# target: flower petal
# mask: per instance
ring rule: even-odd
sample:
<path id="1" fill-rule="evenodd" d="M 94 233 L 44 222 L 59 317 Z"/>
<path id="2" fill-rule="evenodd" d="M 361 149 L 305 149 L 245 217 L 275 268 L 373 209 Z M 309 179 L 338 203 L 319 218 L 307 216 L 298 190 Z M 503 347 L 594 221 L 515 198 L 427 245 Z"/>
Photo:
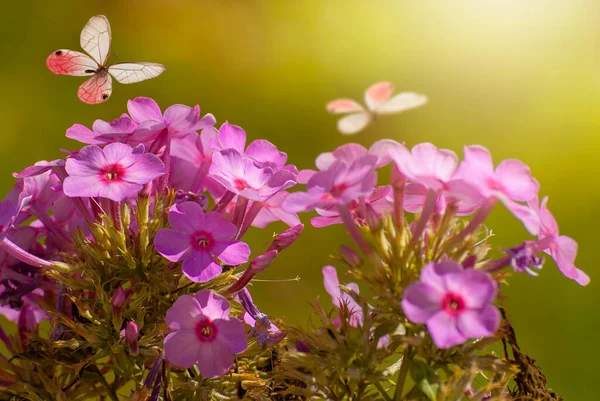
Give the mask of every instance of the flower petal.
<path id="1" fill-rule="evenodd" d="M 195 300 L 197 301 L 201 308 L 203 315 L 212 320 L 227 318 L 230 312 L 230 303 L 226 298 L 209 290 L 199 290 L 194 296 Z"/>
<path id="2" fill-rule="evenodd" d="M 215 340 L 214 342 L 202 344 L 201 352 L 199 357 L 198 366 L 200 372 L 204 377 L 211 378 L 222 376 L 227 373 L 233 364 L 234 360 L 234 356 L 225 346 Z"/>
<path id="3" fill-rule="evenodd" d="M 222 268 L 212 257 L 209 252 L 194 250 L 185 260 L 182 266 L 182 270 L 189 279 L 195 282 L 207 282 L 221 274 Z"/>
<path id="4" fill-rule="evenodd" d="M 414 282 L 405 291 L 401 304 L 405 314 L 409 320 L 415 323 L 425 323 L 434 315 L 441 310 L 441 305 L 444 294 L 436 288 L 420 282 Z"/>
<path id="5" fill-rule="evenodd" d="M 181 330 L 169 334 L 165 339 L 164 344 L 165 358 L 172 364 L 185 369 L 192 367 L 201 357 L 205 347 L 198 339 L 194 330 Z"/>
<path id="6" fill-rule="evenodd" d="M 203 209 L 198 203 L 189 201 L 174 205 L 170 210 L 168 217 L 170 225 L 176 230 L 186 234 L 192 234 L 198 231 L 201 231 L 205 229 L 205 217 Z"/>
<path id="7" fill-rule="evenodd" d="M 201 320 L 206 315 L 198 301 L 191 295 L 186 294 L 179 297 L 168 310 L 165 317 L 165 323 L 171 328 L 177 330 L 191 330 L 195 329 L 197 321 Z"/>
<path id="8" fill-rule="evenodd" d="M 458 328 L 463 335 L 468 338 L 472 338 L 489 337 L 494 335 L 498 329 L 501 321 L 500 313 L 497 308 L 491 305 L 488 305 L 482 309 L 476 310 L 466 310 L 461 312 L 457 317 L 457 324 Z"/>
<path id="9" fill-rule="evenodd" d="M 156 233 L 154 240 L 154 246 L 157 251 L 168 260 L 173 262 L 177 262 L 187 257 L 191 250 L 191 235 L 170 229 L 162 229 Z"/>
<path id="10" fill-rule="evenodd" d="M 480 309 L 491 303 L 496 298 L 498 285 L 488 273 L 471 269 L 455 273 L 450 273 L 442 276 L 447 290 L 462 297 L 465 301 L 465 307 L 469 309 Z"/>
<path id="11" fill-rule="evenodd" d="M 162 113 L 159 106 L 153 99 L 145 97 L 138 97 L 128 102 L 127 107 L 130 115 L 135 122 L 141 123 L 147 120 L 151 120 L 162 121 Z"/>
<path id="12" fill-rule="evenodd" d="M 458 329 L 456 319 L 448 314 L 444 311 L 440 311 L 428 320 L 426 324 L 429 332 L 435 345 L 439 348 L 444 349 L 464 343 L 467 339 Z"/>
<path id="13" fill-rule="evenodd" d="M 232 353 L 237 354 L 245 351 L 248 345 L 247 335 L 242 322 L 236 319 L 216 319 L 214 323 L 219 334 L 216 340 Z"/>
<path id="14" fill-rule="evenodd" d="M 247 262 L 249 258 L 251 251 L 249 247 L 246 243 L 237 241 L 224 241 L 222 242 L 217 242 L 210 251 L 214 256 L 225 264 L 233 266 L 239 265 Z"/>
<path id="15" fill-rule="evenodd" d="M 205 230 L 211 233 L 211 234 L 216 241 L 227 241 L 232 239 L 236 235 L 238 230 L 236 226 L 230 222 L 225 219 L 220 213 L 216 212 L 210 212 L 205 215 Z"/>

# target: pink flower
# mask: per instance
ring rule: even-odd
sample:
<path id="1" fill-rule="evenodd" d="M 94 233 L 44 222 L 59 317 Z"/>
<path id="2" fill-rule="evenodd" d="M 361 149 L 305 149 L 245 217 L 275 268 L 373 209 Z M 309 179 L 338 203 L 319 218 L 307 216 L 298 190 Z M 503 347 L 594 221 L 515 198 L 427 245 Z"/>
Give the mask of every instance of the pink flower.
<path id="1" fill-rule="evenodd" d="M 475 145 L 464 147 L 464 159 L 459 168 L 455 177 L 463 180 L 477 189 L 483 198 L 490 200 L 498 199 L 520 220 L 531 234 L 537 235 L 539 231 L 539 219 L 532 210 L 519 202 L 529 202 L 537 196 L 539 189 L 539 183 L 532 177 L 529 167 L 519 160 L 510 159 L 502 161 L 495 169 L 490 152 L 483 147 Z"/>
<path id="2" fill-rule="evenodd" d="M 250 249 L 246 243 L 232 240 L 237 235 L 237 228 L 220 214 L 215 212 L 204 213 L 202 207 L 196 202 L 188 201 L 172 206 L 168 216 L 169 222 L 174 229 L 162 229 L 155 235 L 154 244 L 157 251 L 167 259 L 174 262 L 183 261 L 182 270 L 187 277 L 196 282 L 206 282 L 221 274 L 222 268 L 217 259 L 228 265 L 238 265 L 247 262 L 250 254 Z"/>
<path id="3" fill-rule="evenodd" d="M 438 348 L 447 348 L 466 342 L 469 338 L 491 337 L 498 329 L 501 319 L 498 309 L 492 304 L 497 294 L 497 284 L 487 273 L 471 269 L 466 270 L 459 263 L 449 260 L 438 263 L 429 263 L 422 269 L 420 280 L 410 285 L 406 290 L 401 305 L 407 317 L 412 323 L 426 324 L 433 341 Z"/>
<path id="4" fill-rule="evenodd" d="M 253 221 L 252 225 L 256 227 L 263 228 L 272 222 L 281 221 L 291 227 L 293 227 L 301 223 L 297 214 L 285 210 L 282 206 L 285 200 L 291 194 L 286 191 L 281 191 L 276 194 L 264 202 L 263 207 Z"/>
<path id="5" fill-rule="evenodd" d="M 574 280 L 579 284 L 583 286 L 589 284 L 590 280 L 589 276 L 581 270 L 576 267 L 574 263 L 577 255 L 578 247 L 577 243 L 570 237 L 559 234 L 558 224 L 552 214 L 547 207 L 548 197 L 544 197 L 539 205 L 538 198 L 536 197 L 528 203 L 534 213 L 539 217 L 541 225 L 538 237 L 538 243 L 543 244 L 542 249 L 554 259 L 561 272 L 567 277 Z"/>
<path id="6" fill-rule="evenodd" d="M 197 364 L 200 372 L 204 377 L 211 378 L 221 376 L 228 372 L 233 364 L 235 355 L 244 351 L 247 347 L 247 336 L 242 322 L 229 317 L 230 311 L 230 304 L 225 298 L 208 290 L 202 290 L 193 295 L 184 295 L 178 298 L 173 305 L 167 312 L 165 321 L 170 328 L 175 330 L 165 338 L 164 346 L 165 356 L 168 361 L 181 368 L 189 368 Z"/>
<path id="7" fill-rule="evenodd" d="M 121 143 L 111 143 L 103 149 L 93 145 L 84 147 L 74 157 L 67 160 L 66 165 L 66 170 L 69 175 L 63 182 L 63 192 L 70 197 L 99 197 L 106 198 L 119 202 L 129 198 L 135 197 L 145 184 L 164 174 L 164 164 L 153 154 L 144 154 L 144 145 L 139 145 L 134 148 Z"/>
<path id="8" fill-rule="evenodd" d="M 366 218 L 365 212 L 367 203 L 375 212 L 378 219 L 385 213 L 391 212 L 393 205 L 391 200 L 392 190 L 390 186 L 380 186 L 373 189 L 372 193 L 362 202 L 354 200 L 348 204 L 348 208 L 353 218 L 361 222 L 361 224 L 365 222 Z M 331 207 L 326 209 L 317 207 L 316 211 L 320 215 L 311 219 L 311 224 L 315 227 L 324 227 L 329 225 L 342 223 L 342 220 L 337 210 Z"/>
<path id="9" fill-rule="evenodd" d="M 133 121 L 139 124 L 134 135 L 135 140 L 141 143 L 145 143 L 154 139 L 164 130 L 166 130 L 170 138 L 183 136 L 191 132 L 214 126 L 216 121 L 212 114 L 207 114 L 200 120 L 200 106 L 191 107 L 179 104 L 173 105 L 167 108 L 163 114 L 159 106 L 153 99 L 145 97 L 138 97 L 129 101 L 127 107 L 130 115 Z"/>
<path id="10" fill-rule="evenodd" d="M 80 124 L 75 124 L 66 131 L 67 137 L 89 145 L 105 145 L 114 142 L 120 142 L 135 145 L 140 143 L 131 139 L 134 132 L 140 124 L 131 119 L 127 114 L 123 114 L 122 116 L 110 122 L 111 123 L 101 120 L 96 120 L 92 126 L 92 130 Z"/>
<path id="11" fill-rule="evenodd" d="M 362 326 L 363 322 L 363 311 L 360 305 L 349 295 L 341 290 L 336 270 L 333 266 L 324 266 L 322 270 L 324 281 L 324 286 L 329 295 L 331 295 L 333 303 L 338 309 L 346 308 L 349 316 L 349 324 L 354 327 Z M 359 287 L 354 283 L 346 284 L 351 290 L 357 294 L 359 293 Z"/>
<path id="12" fill-rule="evenodd" d="M 339 205 L 346 205 L 361 197 L 366 196 L 372 192 L 376 182 L 377 176 L 375 169 L 377 157 L 373 155 L 366 155 L 348 165 L 340 160 L 333 163 L 327 170 L 316 173 L 309 180 L 307 186 L 308 192 L 294 192 L 285 201 L 283 207 L 290 212 L 299 212 L 317 208 L 327 208 Z"/>

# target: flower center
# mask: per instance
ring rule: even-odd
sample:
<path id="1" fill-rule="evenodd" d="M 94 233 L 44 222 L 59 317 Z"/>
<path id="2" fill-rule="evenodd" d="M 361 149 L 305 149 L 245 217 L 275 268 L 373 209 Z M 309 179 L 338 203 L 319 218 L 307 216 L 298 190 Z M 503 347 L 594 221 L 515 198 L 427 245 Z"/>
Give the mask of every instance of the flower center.
<path id="1" fill-rule="evenodd" d="M 234 181 L 234 187 L 239 191 L 241 191 L 245 189 L 250 188 L 250 185 L 245 180 L 240 178 L 236 178 Z"/>
<path id="2" fill-rule="evenodd" d="M 465 303 L 463 298 L 459 295 L 452 293 L 447 293 L 442 302 L 442 308 L 451 316 L 455 316 L 459 314 L 465 309 Z"/>
<path id="3" fill-rule="evenodd" d="M 344 183 L 336 184 L 334 185 L 329 192 L 323 195 L 323 200 L 333 200 L 340 197 L 348 188 L 347 184 L 343 182 Z"/>
<path id="4" fill-rule="evenodd" d="M 500 191 L 501 192 L 505 192 L 505 189 L 503 185 L 493 178 L 492 179 L 491 177 L 487 179 L 487 183 L 488 187 L 492 190 Z"/>
<path id="5" fill-rule="evenodd" d="M 104 181 L 120 181 L 125 174 L 125 169 L 121 165 L 117 164 L 113 164 L 106 167 L 101 170 L 101 175 Z"/>
<path id="6" fill-rule="evenodd" d="M 195 332 L 198 339 L 202 342 L 211 342 L 215 339 L 218 332 L 217 328 L 210 319 L 205 318 L 205 319 L 199 321 L 196 325 Z"/>
<path id="7" fill-rule="evenodd" d="M 215 242 L 213 236 L 209 233 L 207 232 L 201 231 L 194 234 L 192 241 L 192 245 L 197 248 L 204 249 L 211 249 Z"/>

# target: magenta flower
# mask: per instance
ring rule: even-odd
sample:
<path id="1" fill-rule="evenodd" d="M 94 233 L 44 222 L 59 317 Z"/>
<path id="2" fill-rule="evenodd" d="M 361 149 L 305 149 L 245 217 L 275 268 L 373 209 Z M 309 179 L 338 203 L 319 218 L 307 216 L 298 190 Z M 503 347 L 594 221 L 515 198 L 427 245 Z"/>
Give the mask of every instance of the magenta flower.
<path id="1" fill-rule="evenodd" d="M 490 200 L 498 199 L 522 222 L 527 230 L 533 235 L 537 235 L 539 231 L 539 219 L 532 210 L 519 202 L 529 202 L 537 196 L 539 189 L 539 183 L 532 177 L 529 167 L 519 160 L 510 159 L 502 161 L 495 169 L 490 152 L 486 148 L 476 145 L 464 147 L 464 160 L 456 173 L 456 177 L 463 180 L 477 189 L 483 198 Z"/>
<path id="2" fill-rule="evenodd" d="M 159 158 L 152 154 L 144 154 L 144 145 L 139 145 L 134 148 L 121 143 L 112 143 L 102 149 L 94 145 L 84 147 L 74 157 L 67 160 L 66 165 L 66 170 L 69 175 L 63 182 L 63 192 L 70 197 L 99 197 L 106 198 L 119 202 L 136 196 L 143 186 L 165 173 L 164 165 Z"/>
<path id="3" fill-rule="evenodd" d="M 231 240 L 237 235 L 237 228 L 220 214 L 215 212 L 204 213 L 202 207 L 196 202 L 188 201 L 172 206 L 168 216 L 169 222 L 174 229 L 161 229 L 154 238 L 154 245 L 157 251 L 167 259 L 173 262 L 183 261 L 182 270 L 187 277 L 196 282 L 206 282 L 221 274 L 222 268 L 217 259 L 228 265 L 239 265 L 247 262 L 250 254 L 250 247 L 243 242 Z"/>
<path id="4" fill-rule="evenodd" d="M 360 158 L 349 165 L 340 160 L 333 163 L 327 170 L 316 173 L 309 180 L 307 186 L 308 192 L 294 192 L 285 200 L 283 207 L 291 212 L 299 212 L 317 208 L 327 208 L 339 205 L 346 205 L 359 198 L 368 195 L 372 192 L 376 182 L 377 176 L 375 169 L 377 157 L 373 155 L 367 155 Z"/>
<path id="5" fill-rule="evenodd" d="M 349 320 L 349 324 L 353 327 L 357 327 L 363 325 L 363 311 L 361 306 L 348 294 L 341 290 L 336 270 L 333 266 L 323 266 L 322 272 L 324 279 L 324 286 L 327 292 L 332 298 L 333 304 L 339 309 L 345 308 L 348 310 Z M 359 287 L 354 283 L 350 283 L 346 285 L 348 287 L 357 294 L 359 293 Z M 339 324 L 339 321 L 333 323 Z"/>
<path id="6" fill-rule="evenodd" d="M 538 242 L 544 251 L 554 259 L 560 271 L 567 277 L 574 280 L 579 284 L 583 286 L 589 284 L 590 280 L 589 276 L 581 270 L 576 267 L 574 263 L 578 249 L 578 245 L 572 238 L 559 234 L 559 230 L 558 225 L 554 217 L 547 207 L 548 197 L 544 197 L 539 205 L 537 196 L 528 203 L 531 208 L 539 218 L 541 225 L 538 237 Z"/>
<path id="7" fill-rule="evenodd" d="M 422 269 L 420 280 L 410 285 L 406 290 L 401 305 L 408 319 L 413 323 L 426 324 L 433 341 L 438 348 L 448 348 L 466 342 L 469 338 L 491 337 L 498 329 L 501 319 L 498 309 L 492 305 L 497 293 L 497 284 L 487 273 L 471 269 L 466 270 L 457 262 L 448 260 L 438 263 L 429 263 Z"/>
<path id="8" fill-rule="evenodd" d="M 301 222 L 297 214 L 286 211 L 282 206 L 285 200 L 291 194 L 286 191 L 280 191 L 263 203 L 263 207 L 253 221 L 252 225 L 256 227 L 262 228 L 266 227 L 270 222 L 281 221 L 291 227 L 297 226 Z"/>
<path id="9" fill-rule="evenodd" d="M 75 124 L 66 130 L 66 137 L 70 138 L 89 145 L 105 145 L 114 142 L 120 142 L 135 145 L 140 144 L 131 139 L 134 132 L 140 124 L 131 119 L 127 114 L 123 114 L 122 116 L 110 122 L 111 123 L 101 120 L 96 120 L 92 126 L 92 130 L 80 124 Z"/>
<path id="10" fill-rule="evenodd" d="M 178 298 L 167 312 L 165 321 L 170 328 L 176 330 L 167 335 L 164 344 L 165 358 L 173 364 L 181 368 L 189 368 L 197 364 L 200 372 L 204 377 L 211 378 L 221 376 L 228 372 L 233 364 L 235 355 L 244 351 L 247 347 L 247 336 L 242 322 L 229 317 L 230 311 L 230 304 L 225 298 L 208 290 L 202 290 L 193 295 L 184 295 Z"/>

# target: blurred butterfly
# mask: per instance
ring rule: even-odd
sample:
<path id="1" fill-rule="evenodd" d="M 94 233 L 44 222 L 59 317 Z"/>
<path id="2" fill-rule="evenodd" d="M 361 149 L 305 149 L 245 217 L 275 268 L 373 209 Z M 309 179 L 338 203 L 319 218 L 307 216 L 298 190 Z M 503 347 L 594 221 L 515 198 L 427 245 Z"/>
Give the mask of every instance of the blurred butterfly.
<path id="1" fill-rule="evenodd" d="M 111 74 L 119 83 L 128 84 L 138 82 L 156 77 L 166 70 L 162 64 L 145 62 L 131 63 L 123 63 L 107 65 L 111 47 L 111 29 L 108 19 L 103 15 L 96 15 L 91 18 L 82 30 L 80 37 L 80 45 L 89 56 L 83 53 L 66 49 L 58 49 L 47 57 L 46 64 L 50 71 L 56 74 L 78 76 L 93 76 L 78 88 L 78 98 L 83 102 L 89 104 L 96 104 L 104 102 L 112 95 L 112 81 Z"/>
<path id="2" fill-rule="evenodd" d="M 344 98 L 335 100 L 327 104 L 326 108 L 330 113 L 337 114 L 348 114 L 339 120 L 337 126 L 340 132 L 347 135 L 354 134 L 362 130 L 375 120 L 377 115 L 392 114 L 415 108 L 425 104 L 428 100 L 426 96 L 411 92 L 404 92 L 391 97 L 394 89 L 392 82 L 379 82 L 369 87 L 365 94 L 366 110 L 362 105 L 351 99 Z"/>

